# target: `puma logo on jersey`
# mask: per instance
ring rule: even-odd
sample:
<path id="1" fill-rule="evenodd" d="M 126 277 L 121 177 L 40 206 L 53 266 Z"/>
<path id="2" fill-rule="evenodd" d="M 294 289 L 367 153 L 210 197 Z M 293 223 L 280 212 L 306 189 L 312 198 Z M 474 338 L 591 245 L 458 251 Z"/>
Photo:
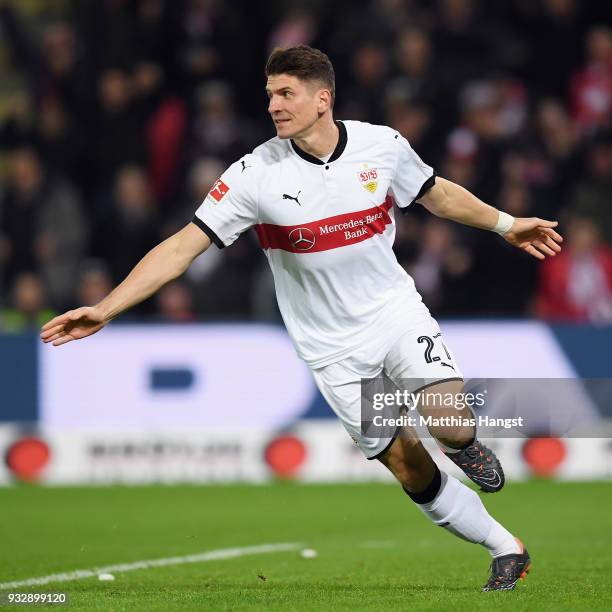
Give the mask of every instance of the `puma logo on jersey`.
<path id="1" fill-rule="evenodd" d="M 247 166 L 245 161 L 244 160 L 240 160 L 242 161 L 240 162 L 242 166 L 241 173 L 245 171 L 247 168 L 251 168 L 253 166 Z"/>
<path id="2" fill-rule="evenodd" d="M 295 197 L 287 194 L 283 194 L 282 196 L 283 200 L 293 200 L 296 202 L 301 206 L 301 204 L 298 199 L 301 192 L 301 190 L 300 190 Z"/>

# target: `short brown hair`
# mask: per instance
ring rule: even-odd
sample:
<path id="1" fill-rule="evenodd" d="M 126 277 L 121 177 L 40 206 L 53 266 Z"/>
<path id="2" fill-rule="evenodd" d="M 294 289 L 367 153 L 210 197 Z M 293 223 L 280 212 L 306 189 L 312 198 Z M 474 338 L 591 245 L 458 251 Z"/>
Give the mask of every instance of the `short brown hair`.
<path id="1" fill-rule="evenodd" d="M 332 107 L 335 99 L 335 75 L 333 66 L 327 55 L 320 50 L 304 45 L 298 45 L 287 48 L 275 48 L 270 55 L 266 63 L 265 72 L 266 77 L 272 75 L 287 74 L 295 76 L 304 81 L 320 81 L 330 90 Z"/>

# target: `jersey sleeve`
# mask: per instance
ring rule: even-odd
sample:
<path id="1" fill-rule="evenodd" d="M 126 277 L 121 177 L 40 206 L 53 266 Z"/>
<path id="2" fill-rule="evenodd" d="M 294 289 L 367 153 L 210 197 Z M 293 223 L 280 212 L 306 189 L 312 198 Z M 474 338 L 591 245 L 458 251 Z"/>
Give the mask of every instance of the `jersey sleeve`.
<path id="1" fill-rule="evenodd" d="M 220 248 L 231 245 L 238 237 L 242 233 L 257 223 L 258 213 L 258 198 L 257 183 L 255 179 L 256 163 L 254 156 L 248 155 L 229 167 L 215 183 L 196 212 L 192 221 Z"/>
<path id="2" fill-rule="evenodd" d="M 394 136 L 394 142 L 398 148 L 395 168 L 390 187 L 391 192 L 399 208 L 405 209 L 425 194 L 435 183 L 435 173 L 432 167 L 423 162 L 403 136 L 395 131 Z"/>

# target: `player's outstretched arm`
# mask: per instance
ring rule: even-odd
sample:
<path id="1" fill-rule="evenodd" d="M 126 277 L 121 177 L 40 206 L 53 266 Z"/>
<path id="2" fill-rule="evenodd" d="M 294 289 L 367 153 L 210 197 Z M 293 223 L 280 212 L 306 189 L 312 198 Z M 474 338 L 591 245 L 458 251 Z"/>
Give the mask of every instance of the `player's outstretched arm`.
<path id="1" fill-rule="evenodd" d="M 513 218 L 480 200 L 464 188 L 441 177 L 436 177 L 435 185 L 418 200 L 430 211 L 437 216 L 478 228 L 497 231 L 508 242 L 538 259 L 543 259 L 547 256 L 553 256 L 561 250 L 560 243 L 564 240 L 554 229 L 559 222 L 533 218 Z"/>
<path id="2" fill-rule="evenodd" d="M 44 325 L 41 331 L 41 339 L 46 343 L 51 343 L 56 346 L 92 335 L 101 329 L 109 322 L 126 310 L 146 299 L 159 290 L 162 286 L 181 275 L 195 258 L 210 246 L 210 239 L 195 224 L 191 223 L 184 228 L 158 245 L 143 257 L 122 283 L 117 286 L 114 290 L 97 305 L 78 308 L 59 315 Z"/>

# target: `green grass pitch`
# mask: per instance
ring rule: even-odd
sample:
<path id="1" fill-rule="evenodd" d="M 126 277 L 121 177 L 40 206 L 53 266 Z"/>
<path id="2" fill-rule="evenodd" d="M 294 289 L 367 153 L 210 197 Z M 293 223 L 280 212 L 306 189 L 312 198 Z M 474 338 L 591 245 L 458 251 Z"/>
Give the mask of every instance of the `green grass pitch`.
<path id="1" fill-rule="evenodd" d="M 489 556 L 482 548 L 461 541 L 429 523 L 397 486 L 382 484 L 308 485 L 281 483 L 264 486 L 174 486 L 67 488 L 20 487 L 0 489 L 0 583 L 107 565 L 191 554 L 210 550 L 295 541 L 318 551 L 316 559 L 303 559 L 296 550 L 118 573 L 114 582 L 100 582 L 96 577 L 11 591 L 67 592 L 71 601 L 60 609 L 105 610 L 455 610 L 612 610 L 612 484 L 533 482 L 507 485 L 502 493 L 483 497 L 491 513 L 525 541 L 533 558 L 532 574 L 511 593 L 480 593 L 488 574 Z"/>

